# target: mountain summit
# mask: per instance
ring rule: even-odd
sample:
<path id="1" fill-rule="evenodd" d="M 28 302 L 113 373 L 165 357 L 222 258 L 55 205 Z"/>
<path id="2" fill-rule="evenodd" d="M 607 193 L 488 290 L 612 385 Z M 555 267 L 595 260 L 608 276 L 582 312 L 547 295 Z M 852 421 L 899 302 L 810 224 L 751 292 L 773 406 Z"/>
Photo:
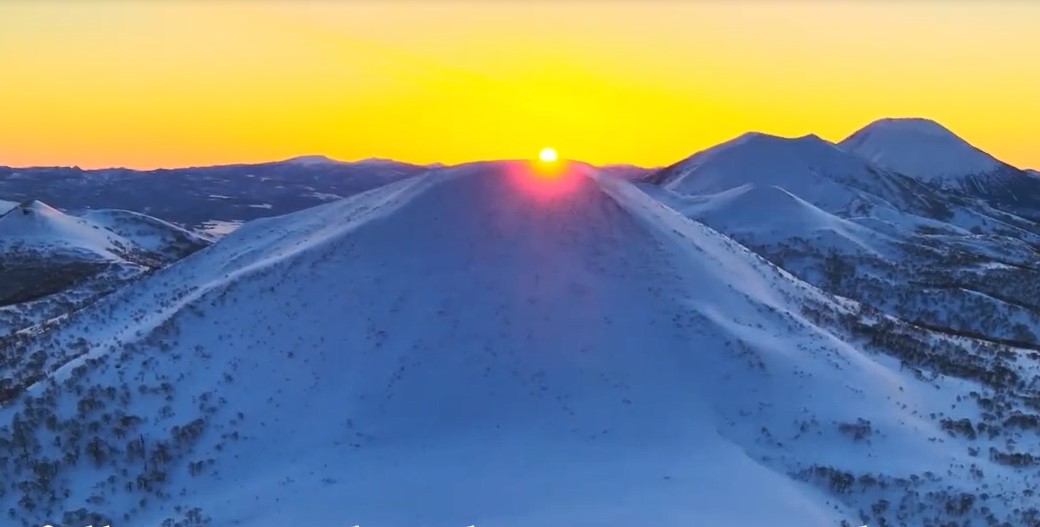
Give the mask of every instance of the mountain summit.
<path id="1" fill-rule="evenodd" d="M 961 186 L 969 177 L 989 175 L 1001 170 L 1007 165 L 967 142 L 942 125 L 932 120 L 921 118 L 886 118 L 872 122 L 839 143 L 840 147 L 864 158 L 883 168 L 917 178 L 923 181 L 944 186 Z"/>
<path id="2" fill-rule="evenodd" d="M 344 163 L 341 161 L 336 160 L 324 155 L 300 155 L 282 161 L 279 163 L 302 165 L 306 166 L 321 165 L 330 165 Z"/>

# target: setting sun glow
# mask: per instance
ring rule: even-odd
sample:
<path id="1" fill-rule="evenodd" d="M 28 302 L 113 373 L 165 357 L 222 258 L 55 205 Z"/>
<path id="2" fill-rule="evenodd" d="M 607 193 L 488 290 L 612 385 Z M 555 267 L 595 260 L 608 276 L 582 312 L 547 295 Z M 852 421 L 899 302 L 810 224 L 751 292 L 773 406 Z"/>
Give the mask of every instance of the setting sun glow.
<path id="1" fill-rule="evenodd" d="M 546 147 L 541 150 L 539 154 L 539 158 L 542 162 L 547 163 L 552 163 L 558 160 L 558 156 L 556 150 L 550 147 Z"/>
<path id="2" fill-rule="evenodd" d="M 0 71 L 4 72 L 0 112 L 0 164 L 151 168 L 267 161 L 316 152 L 344 161 L 375 156 L 417 163 L 456 163 L 485 159 L 522 159 L 549 143 L 573 159 L 596 164 L 666 165 L 750 130 L 792 136 L 811 133 L 836 142 L 877 117 L 922 116 L 936 120 L 1003 161 L 1040 168 L 1040 69 L 1026 62 L 1040 29 L 1040 2 L 891 2 L 743 1 L 549 2 L 448 0 L 384 2 L 372 0 L 227 2 L 109 1 L 0 2 Z"/>

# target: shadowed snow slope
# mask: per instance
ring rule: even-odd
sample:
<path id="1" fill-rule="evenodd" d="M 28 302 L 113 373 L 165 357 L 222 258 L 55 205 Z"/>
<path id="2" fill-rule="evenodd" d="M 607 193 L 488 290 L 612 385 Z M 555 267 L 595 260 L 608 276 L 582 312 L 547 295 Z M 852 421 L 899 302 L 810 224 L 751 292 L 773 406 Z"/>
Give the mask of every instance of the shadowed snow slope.
<path id="1" fill-rule="evenodd" d="M 86 508 L 150 526 L 197 506 L 218 525 L 366 525 L 623 526 L 831 526 L 856 521 L 855 512 L 786 474 L 817 464 L 906 475 L 970 462 L 962 449 L 928 441 L 938 428 L 917 416 L 950 404 L 934 388 L 862 354 L 799 315 L 803 301 L 837 304 L 728 239 L 653 200 L 631 184 L 574 164 L 553 178 L 533 173 L 526 163 L 501 161 L 444 169 L 292 215 L 251 222 L 220 242 L 105 299 L 57 329 L 47 349 L 80 351 L 48 380 L 0 411 L 3 425 L 29 402 L 66 401 L 53 406 L 59 428 L 76 419 L 85 428 L 104 411 L 120 411 L 121 435 L 102 425 L 102 461 L 59 466 L 55 493 L 71 490 L 61 509 Z M 801 419 L 834 424 L 859 417 L 886 431 L 865 445 L 846 441 L 832 428 L 789 442 Z M 9 467 L 0 504 L 28 521 L 47 510 L 46 502 L 31 513 L 20 509 L 18 482 L 36 476 Z M 31 429 L 41 457 L 60 457 L 70 446 L 52 447 L 52 431 Z M 136 458 L 138 436 L 149 449 L 162 448 L 148 463 Z M 73 404 L 77 389 L 113 402 Z M 55 366 L 70 358 L 50 356 Z"/>
<path id="2" fill-rule="evenodd" d="M 0 251 L 10 251 L 16 249 L 51 249 L 74 252 L 99 258 L 117 260 L 128 244 L 127 240 L 86 220 L 65 214 L 39 201 L 29 201 L 16 206 L 0 217 Z"/>
<path id="3" fill-rule="evenodd" d="M 841 252 L 866 252 L 874 255 L 890 250 L 887 246 L 896 241 L 881 233 L 826 212 L 779 187 L 746 185 L 715 194 L 684 197 L 650 189 L 659 199 L 686 215 L 740 240 L 755 243 L 775 243 L 796 238 L 802 238 L 822 250 L 832 249 Z"/>
<path id="4" fill-rule="evenodd" d="M 200 235 L 157 218 L 135 212 L 112 209 L 87 210 L 78 216 L 103 227 L 134 243 L 143 249 L 161 256 L 168 261 L 175 260 L 208 245 L 212 241 Z"/>

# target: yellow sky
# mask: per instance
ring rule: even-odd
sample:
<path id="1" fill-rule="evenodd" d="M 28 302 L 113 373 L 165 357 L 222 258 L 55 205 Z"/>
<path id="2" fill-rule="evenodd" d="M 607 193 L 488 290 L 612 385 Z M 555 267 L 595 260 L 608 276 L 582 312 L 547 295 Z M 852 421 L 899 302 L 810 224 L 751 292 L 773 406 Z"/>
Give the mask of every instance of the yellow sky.
<path id="1" fill-rule="evenodd" d="M 531 157 L 548 144 L 564 157 L 598 163 L 667 164 L 750 129 L 790 136 L 813 132 L 835 141 L 881 116 L 931 116 L 1002 160 L 1023 166 L 1040 166 L 1040 1 L 773 1 L 472 0 L 468 2 L 329 0 L 321 1 L 15 0 L 0 2 L 0 164 L 157 167 L 261 161 L 317 152 L 346 160 L 377 156 L 424 163 Z"/>

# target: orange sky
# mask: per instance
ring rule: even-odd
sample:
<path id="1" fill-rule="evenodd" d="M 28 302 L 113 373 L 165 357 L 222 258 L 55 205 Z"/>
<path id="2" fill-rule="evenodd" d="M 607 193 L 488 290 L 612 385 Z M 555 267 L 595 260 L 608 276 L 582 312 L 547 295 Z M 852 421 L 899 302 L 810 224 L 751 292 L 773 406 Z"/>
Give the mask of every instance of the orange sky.
<path id="1" fill-rule="evenodd" d="M 376 156 L 423 163 L 530 157 L 549 144 L 564 157 L 598 163 L 666 164 L 751 129 L 784 135 L 817 134 L 836 141 L 879 116 L 933 117 L 985 150 L 1014 165 L 1040 167 L 1040 1 L 774 1 L 472 0 L 466 2 L 333 0 L 302 2 L 267 0 L 178 1 L 164 0 L 40 0 L 0 2 L 0 164 L 158 167 L 261 161 L 317 152 L 345 160 Z"/>

